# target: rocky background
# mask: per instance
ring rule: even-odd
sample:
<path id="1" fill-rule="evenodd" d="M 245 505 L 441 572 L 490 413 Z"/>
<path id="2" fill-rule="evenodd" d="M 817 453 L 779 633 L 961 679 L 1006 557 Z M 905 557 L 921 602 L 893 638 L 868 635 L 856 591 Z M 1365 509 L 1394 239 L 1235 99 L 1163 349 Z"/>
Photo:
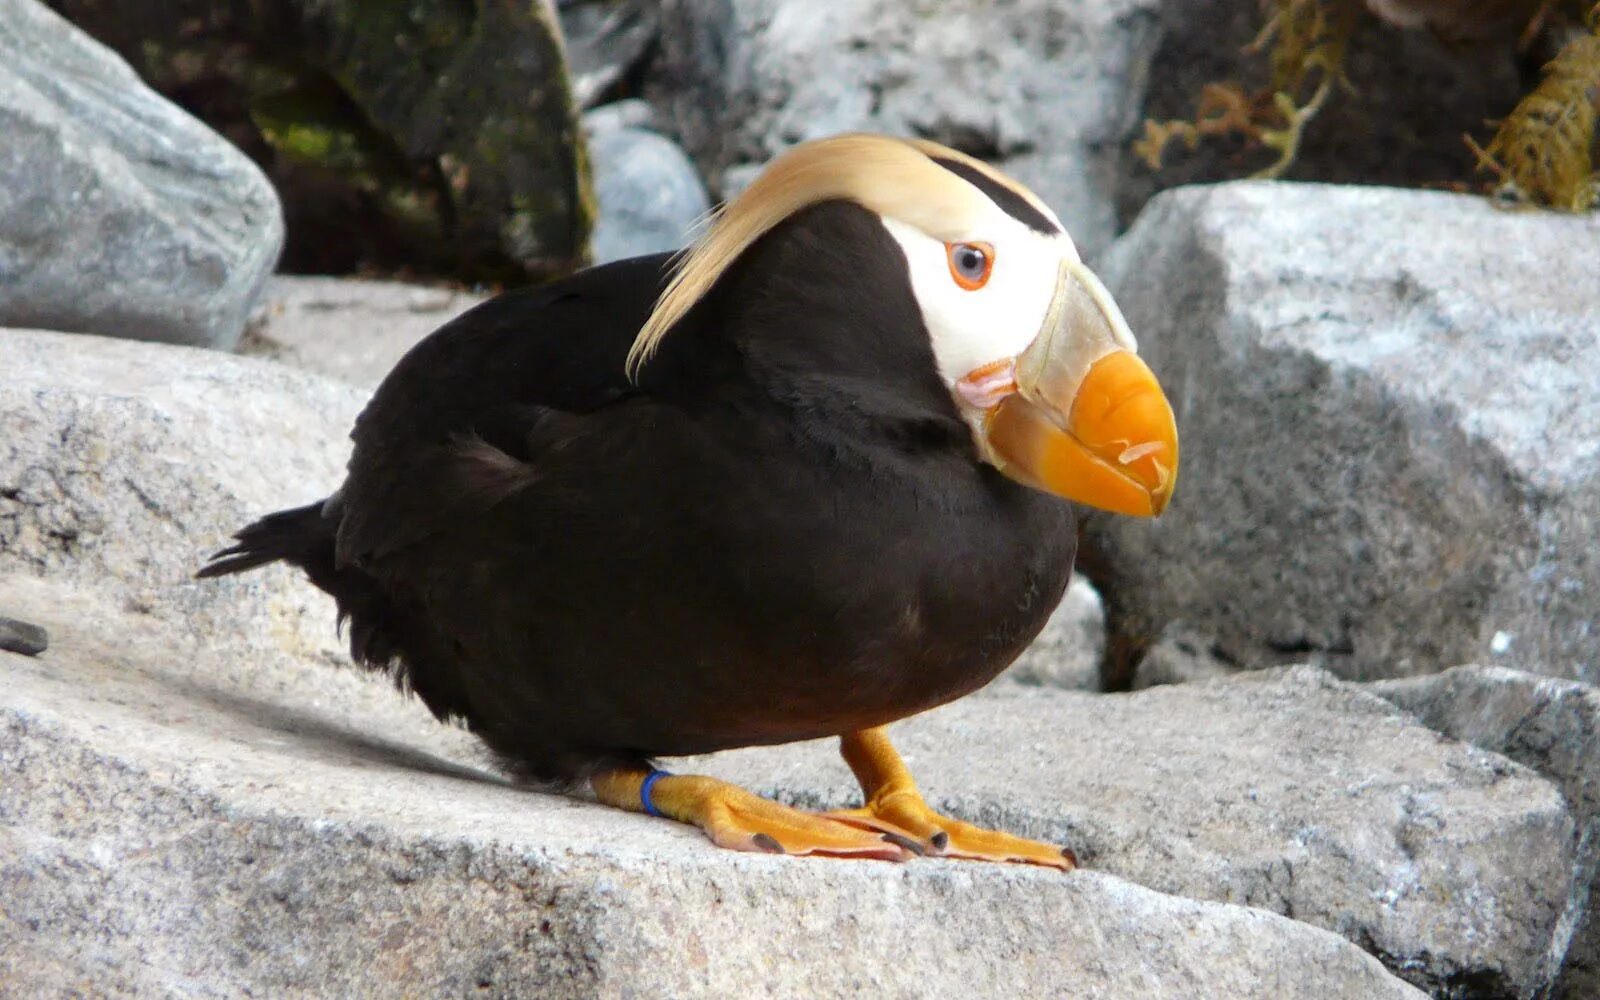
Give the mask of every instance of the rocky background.
<path id="1" fill-rule="evenodd" d="M 1459 188 L 1476 181 L 1461 137 L 1510 112 L 1538 63 L 1503 32 L 1469 46 L 1443 29 L 1445 14 L 1516 4 L 1379 2 L 1345 68 L 1355 88 L 1317 119 L 1286 182 L 1222 182 L 1261 167 L 1261 151 L 1235 139 L 1172 152 L 1155 172 L 1132 151 L 1144 120 L 1186 117 L 1205 83 L 1259 71 L 1246 46 L 1264 19 L 1255 0 L 574 0 L 558 3 L 131 2 L 0 0 L 0 589 L 0 996 L 947 996 L 1592 998 L 1600 994 L 1600 745 L 1600 216 L 1508 211 Z M 681 244 L 695 220 L 793 142 L 858 127 L 934 138 L 1000 164 L 1049 199 L 1117 297 L 1176 407 L 1185 449 L 1183 484 L 1168 515 L 1151 523 L 1087 514 L 1079 578 L 1036 647 L 987 691 L 896 728 L 937 808 L 1074 847 L 1087 869 L 1073 874 L 927 860 L 903 866 L 731 855 L 688 829 L 507 785 L 470 740 L 343 662 L 327 601 L 284 571 L 198 584 L 192 570 L 248 517 L 325 494 L 340 478 L 347 429 L 369 391 L 409 345 L 498 286 Z M 850 775 L 820 743 L 681 762 L 808 807 L 847 803 Z"/>

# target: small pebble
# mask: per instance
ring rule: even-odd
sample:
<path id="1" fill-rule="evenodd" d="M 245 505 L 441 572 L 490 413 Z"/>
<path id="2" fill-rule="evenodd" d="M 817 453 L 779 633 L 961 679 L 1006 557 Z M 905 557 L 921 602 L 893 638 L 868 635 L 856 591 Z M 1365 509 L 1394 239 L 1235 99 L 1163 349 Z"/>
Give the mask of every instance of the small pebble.
<path id="1" fill-rule="evenodd" d="M 49 640 L 46 630 L 37 625 L 0 616 L 0 650 L 35 656 L 45 651 L 48 647 Z"/>

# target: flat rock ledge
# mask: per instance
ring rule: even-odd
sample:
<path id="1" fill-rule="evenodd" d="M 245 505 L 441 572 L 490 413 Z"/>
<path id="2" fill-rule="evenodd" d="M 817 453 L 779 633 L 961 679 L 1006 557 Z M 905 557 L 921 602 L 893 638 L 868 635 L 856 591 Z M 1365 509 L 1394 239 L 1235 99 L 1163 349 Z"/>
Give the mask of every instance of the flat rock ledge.
<path id="1" fill-rule="evenodd" d="M 105 613 L 91 628 L 73 620 L 70 596 L 17 578 L 0 581 L 3 599 L 59 631 L 60 641 L 43 660 L 0 654 L 6 693 L 0 719 L 0 943 L 0 964 L 44 995 L 68 995 L 91 984 L 100 996 L 645 996 L 1030 996 L 1251 998 L 1422 997 L 1339 936 L 1258 909 L 1168 896 L 1099 871 L 1073 873 L 928 860 L 902 865 L 740 855 L 713 849 L 696 831 L 575 800 L 511 788 L 478 767 L 463 733 L 435 725 L 384 687 L 322 665 L 285 663 L 277 676 L 232 662 L 223 643 L 197 643 L 147 617 Z"/>

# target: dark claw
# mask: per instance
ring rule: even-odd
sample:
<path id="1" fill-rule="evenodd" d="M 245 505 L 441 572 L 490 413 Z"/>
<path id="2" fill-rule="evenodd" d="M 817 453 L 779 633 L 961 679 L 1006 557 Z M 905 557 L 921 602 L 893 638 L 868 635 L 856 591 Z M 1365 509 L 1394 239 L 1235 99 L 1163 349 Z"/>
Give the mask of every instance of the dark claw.
<path id="1" fill-rule="evenodd" d="M 935 851 L 942 852 L 948 847 L 949 840 L 949 836 L 948 832 L 942 830 L 935 833 L 929 840 L 929 844 Z"/>
<path id="2" fill-rule="evenodd" d="M 758 848 L 769 853 L 785 853 L 784 849 L 778 841 L 767 833 L 761 832 L 753 835 L 752 842 Z"/>
<path id="3" fill-rule="evenodd" d="M 1063 858 L 1075 868 L 1079 867 L 1079 863 L 1076 854 L 1069 848 L 1062 847 L 1060 852 Z"/>
<path id="4" fill-rule="evenodd" d="M 898 834 L 885 832 L 881 835 L 883 840 L 907 850 L 918 856 L 925 856 L 926 851 L 923 845 L 912 839 Z"/>

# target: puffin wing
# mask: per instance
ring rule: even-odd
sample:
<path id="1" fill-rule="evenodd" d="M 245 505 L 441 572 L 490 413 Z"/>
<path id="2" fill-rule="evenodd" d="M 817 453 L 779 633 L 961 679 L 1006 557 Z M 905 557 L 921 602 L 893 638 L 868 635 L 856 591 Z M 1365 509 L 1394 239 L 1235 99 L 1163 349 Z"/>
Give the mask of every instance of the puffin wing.
<path id="1" fill-rule="evenodd" d="M 382 382 L 350 433 L 354 444 L 345 484 L 329 501 L 323 514 L 337 525 L 336 557 L 339 565 L 363 564 L 409 546 L 483 512 L 536 480 L 540 455 L 581 430 L 586 417 L 640 394 L 623 369 L 627 352 L 659 293 L 670 255 L 659 254 L 595 268 L 551 284 L 500 295 L 457 318 L 417 344 Z"/>

